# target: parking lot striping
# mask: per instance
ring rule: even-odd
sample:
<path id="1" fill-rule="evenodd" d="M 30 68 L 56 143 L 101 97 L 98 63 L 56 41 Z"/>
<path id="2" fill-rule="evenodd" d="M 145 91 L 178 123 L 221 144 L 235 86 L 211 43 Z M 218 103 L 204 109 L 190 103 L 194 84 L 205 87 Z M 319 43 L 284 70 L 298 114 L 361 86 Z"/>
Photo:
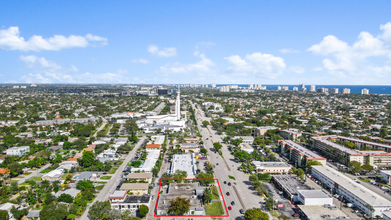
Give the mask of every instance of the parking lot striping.
<path id="1" fill-rule="evenodd" d="M 236 186 L 233 186 L 235 192 L 239 200 L 239 202 L 240 202 L 243 209 L 245 212 L 247 210 L 245 206 L 239 193 L 237 189 L 236 190 Z"/>

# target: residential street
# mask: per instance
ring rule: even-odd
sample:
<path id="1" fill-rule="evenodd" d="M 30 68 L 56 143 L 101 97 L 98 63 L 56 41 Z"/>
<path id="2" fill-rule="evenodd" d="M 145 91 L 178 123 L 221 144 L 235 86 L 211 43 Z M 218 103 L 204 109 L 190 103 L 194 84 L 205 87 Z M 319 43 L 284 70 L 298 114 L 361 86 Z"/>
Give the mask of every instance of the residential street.
<path id="1" fill-rule="evenodd" d="M 33 170 L 31 174 L 27 175 L 22 178 L 18 179 L 20 178 L 15 178 L 13 179 L 18 180 L 18 184 L 21 184 L 30 178 L 36 176 L 41 176 L 40 173 L 41 171 L 46 169 L 52 165 L 53 164 L 49 163 L 34 171 Z"/>
<path id="2" fill-rule="evenodd" d="M 136 145 L 134 149 L 126 156 L 126 158 L 120 166 L 116 172 L 109 181 L 105 184 L 104 188 L 100 191 L 95 199 L 90 205 L 94 203 L 96 201 L 107 201 L 110 194 L 114 192 L 121 178 L 122 172 L 128 163 L 135 155 L 135 154 L 140 146 L 144 143 L 145 137 L 142 137 Z M 81 217 L 80 220 L 88 219 L 88 213 L 89 207 L 88 205 L 85 211 Z"/>

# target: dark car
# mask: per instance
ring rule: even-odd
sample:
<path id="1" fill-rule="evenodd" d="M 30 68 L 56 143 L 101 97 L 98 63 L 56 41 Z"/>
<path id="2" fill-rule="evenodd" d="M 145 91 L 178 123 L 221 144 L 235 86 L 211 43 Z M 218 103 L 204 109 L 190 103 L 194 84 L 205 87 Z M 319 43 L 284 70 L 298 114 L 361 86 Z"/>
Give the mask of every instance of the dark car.
<path id="1" fill-rule="evenodd" d="M 231 184 L 232 183 L 228 182 L 228 186 L 231 186 Z"/>
<path id="2" fill-rule="evenodd" d="M 230 193 L 228 192 L 225 194 L 228 196 L 230 196 Z"/>
<path id="3" fill-rule="evenodd" d="M 232 200 L 231 205 L 235 205 L 235 202 L 233 201 Z"/>
<path id="4" fill-rule="evenodd" d="M 219 163 L 216 163 L 216 165 L 219 165 Z"/>
<path id="5" fill-rule="evenodd" d="M 232 210 L 232 207 L 230 206 L 228 206 L 228 210 Z"/>
<path id="6" fill-rule="evenodd" d="M 225 181 L 222 183 L 226 184 L 228 182 Z"/>
<path id="7" fill-rule="evenodd" d="M 242 214 L 244 214 L 245 213 L 243 209 L 241 209 L 238 211 Z"/>

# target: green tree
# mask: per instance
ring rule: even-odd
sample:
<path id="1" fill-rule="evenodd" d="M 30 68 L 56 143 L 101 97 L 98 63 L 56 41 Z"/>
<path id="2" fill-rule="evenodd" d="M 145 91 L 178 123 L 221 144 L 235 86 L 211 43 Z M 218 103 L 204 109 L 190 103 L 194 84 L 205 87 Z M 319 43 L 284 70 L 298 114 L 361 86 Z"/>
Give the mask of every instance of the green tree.
<path id="1" fill-rule="evenodd" d="M 203 148 L 199 151 L 201 151 L 201 153 L 205 155 L 207 152 L 208 151 L 204 148 Z"/>
<path id="2" fill-rule="evenodd" d="M 40 213 L 39 214 L 40 219 L 43 220 L 65 220 L 68 215 L 68 213 L 67 206 L 63 204 L 60 204 L 53 202 L 48 205 L 44 206 Z"/>
<path id="3" fill-rule="evenodd" d="M 265 199 L 265 206 L 269 211 L 273 209 L 274 203 L 274 202 L 273 198 L 267 198 L 269 199 Z"/>
<path id="4" fill-rule="evenodd" d="M 12 207 L 11 210 L 11 212 L 15 219 L 20 220 L 24 217 L 23 216 L 27 215 L 28 214 L 28 210 L 26 209 L 22 209 L 20 210 L 14 207 Z"/>
<path id="5" fill-rule="evenodd" d="M 111 210 L 111 205 L 109 201 L 101 202 L 97 201 L 91 206 L 88 212 L 90 219 L 95 220 L 97 220 L 110 219 L 111 215 L 110 216 Z"/>
<path id="6" fill-rule="evenodd" d="M 207 204 L 211 202 L 213 198 L 211 190 L 209 188 L 205 188 L 203 195 L 203 198 L 204 204 Z"/>
<path id="7" fill-rule="evenodd" d="M 93 152 L 88 151 L 84 151 L 83 154 L 82 158 L 81 159 L 81 166 L 87 168 L 85 167 L 90 167 L 92 164 L 93 166 L 93 164 L 95 160 L 95 156 Z"/>
<path id="8" fill-rule="evenodd" d="M 4 210 L 0 210 L 0 219 L 3 220 L 8 220 L 9 218 L 9 216 L 8 211 Z"/>
<path id="9" fill-rule="evenodd" d="M 375 169 L 374 168 L 372 165 L 368 164 L 363 164 L 365 165 L 361 166 L 361 170 L 362 170 L 367 173 L 370 172 L 371 172 Z"/>
<path id="10" fill-rule="evenodd" d="M 148 214 L 149 210 L 148 206 L 144 205 L 141 205 L 138 211 L 139 211 L 139 213 L 142 218 L 146 216 Z"/>
<path id="11" fill-rule="evenodd" d="M 386 128 L 381 128 L 380 131 L 380 135 L 383 139 L 384 138 L 388 136 L 388 129 Z"/>
<path id="12" fill-rule="evenodd" d="M 239 138 L 231 140 L 231 143 L 237 147 L 243 142 L 243 140 Z"/>
<path id="13" fill-rule="evenodd" d="M 210 125 L 209 121 L 205 121 L 207 120 L 203 121 L 202 124 L 205 126 L 203 127 L 208 127 L 206 126 Z"/>
<path id="14" fill-rule="evenodd" d="M 353 173 L 359 173 L 361 170 L 361 163 L 357 161 L 352 161 L 348 163 L 348 168 L 350 168 L 351 169 Z"/>
<path id="15" fill-rule="evenodd" d="M 213 146 L 216 151 L 219 151 L 222 147 L 222 146 L 219 142 L 215 142 L 214 141 Z"/>
<path id="16" fill-rule="evenodd" d="M 72 203 L 73 202 L 73 198 L 72 196 L 68 194 L 62 193 L 57 199 L 58 202 Z"/>
<path id="17" fill-rule="evenodd" d="M 170 205 L 168 209 L 168 213 L 176 215 L 183 215 L 188 212 L 189 212 L 190 206 L 190 199 L 188 199 L 177 197 L 177 198 L 170 201 L 169 202 Z"/>
<path id="18" fill-rule="evenodd" d="M 245 220 L 269 220 L 269 215 L 261 210 L 260 208 L 254 208 L 250 209 L 247 209 L 244 216 Z"/>
<path id="19" fill-rule="evenodd" d="M 283 220 L 289 220 L 290 218 L 290 217 L 282 214 L 282 215 L 279 216 L 278 219 Z"/>
<path id="20" fill-rule="evenodd" d="M 87 189 L 93 188 L 93 182 L 92 182 L 89 180 L 80 180 L 79 182 L 78 180 L 78 184 L 77 182 L 76 188 L 83 191 Z"/>

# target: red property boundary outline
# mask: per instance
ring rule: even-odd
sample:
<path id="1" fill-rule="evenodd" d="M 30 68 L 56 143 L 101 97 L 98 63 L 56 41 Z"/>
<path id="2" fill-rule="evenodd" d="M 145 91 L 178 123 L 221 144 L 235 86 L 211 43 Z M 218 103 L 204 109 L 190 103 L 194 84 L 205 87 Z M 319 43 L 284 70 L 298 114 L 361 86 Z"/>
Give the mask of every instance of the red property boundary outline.
<path id="1" fill-rule="evenodd" d="M 154 213 L 154 217 L 229 217 L 229 213 L 225 202 L 224 196 L 221 189 L 220 184 L 218 179 L 161 179 L 160 181 L 158 194 L 157 199 L 155 206 Z M 227 214 L 225 215 L 157 215 L 157 205 L 158 205 L 161 188 L 162 182 L 164 180 L 212 180 L 217 181 L 218 186 L 219 188 L 220 194 L 223 200 L 225 210 Z"/>

